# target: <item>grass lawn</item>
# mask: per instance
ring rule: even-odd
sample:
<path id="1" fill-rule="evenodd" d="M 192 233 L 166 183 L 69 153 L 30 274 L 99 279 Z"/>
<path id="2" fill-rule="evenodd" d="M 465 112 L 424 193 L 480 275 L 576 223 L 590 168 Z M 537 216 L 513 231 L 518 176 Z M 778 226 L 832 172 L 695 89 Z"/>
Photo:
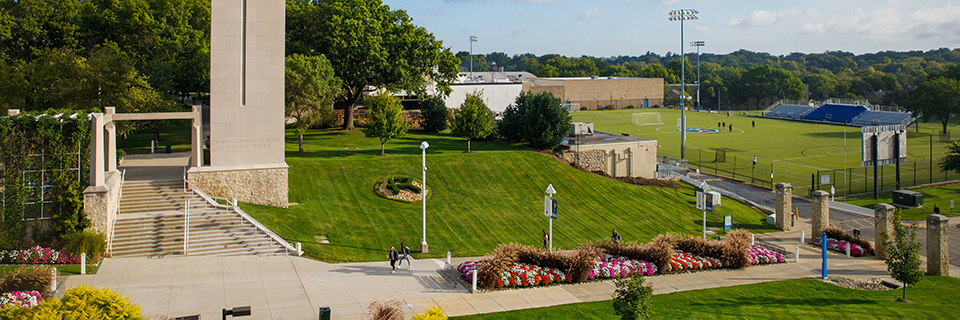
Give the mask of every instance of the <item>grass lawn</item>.
<path id="1" fill-rule="evenodd" d="M 950 217 L 956 217 L 960 211 L 955 209 L 953 213 L 950 212 L 950 200 L 955 199 L 960 200 L 960 185 L 952 185 L 941 187 L 918 189 L 910 190 L 922 193 L 924 205 L 922 208 L 910 209 L 902 209 L 902 220 L 909 221 L 924 221 L 926 216 L 932 214 L 934 204 L 939 205 L 942 215 Z M 873 209 L 876 204 L 883 203 L 892 203 L 892 192 L 879 194 L 879 199 L 873 199 L 873 194 L 842 200 L 846 203 L 865 207 Z"/>
<path id="2" fill-rule="evenodd" d="M 45 265 L 56 267 L 61 275 L 80 275 L 80 264 L 66 264 L 64 265 Z M 25 265 L 0 265 L 0 274 L 14 271 L 20 267 Z M 98 267 L 98 264 L 87 264 L 87 274 L 95 274 Z"/>
<path id="3" fill-rule="evenodd" d="M 787 181 L 794 185 L 794 195 L 807 195 L 807 190 L 811 185 L 811 174 L 830 174 L 838 195 L 855 194 L 868 187 L 872 191 L 873 179 L 872 169 L 865 171 L 861 166 L 861 136 L 859 127 L 782 120 L 741 116 L 739 110 L 728 117 L 725 111 L 718 114 L 686 112 L 688 128 L 718 129 L 718 121 L 733 125 L 733 131 L 725 128 L 718 133 L 687 133 L 686 157 L 692 167 L 711 173 L 716 169 L 731 172 L 736 162 L 737 179 L 770 180 L 771 165 L 776 183 Z M 584 111 L 573 113 L 573 122 L 593 122 L 596 130 L 615 134 L 626 133 L 657 140 L 661 147 L 658 151 L 658 156 L 680 157 L 680 132 L 675 129 L 681 111 L 670 109 L 625 109 L 608 111 Z M 917 185 L 930 182 L 931 134 L 942 130 L 939 122 L 919 123 L 920 132 L 916 132 L 916 125 L 909 127 L 907 164 L 901 167 L 901 180 L 904 185 Z M 634 112 L 659 112 L 663 124 L 638 126 L 631 123 Z M 881 190 L 894 189 L 894 165 L 882 166 Z M 937 135 L 932 142 L 932 157 L 936 159 L 942 156 L 948 143 L 940 141 Z M 726 162 L 718 164 L 713 162 L 716 158 L 716 149 L 726 149 Z M 944 181 L 944 175 L 933 161 L 933 180 Z M 952 119 L 947 129 L 954 131 L 960 120 Z M 755 154 L 758 159 L 757 169 L 752 169 L 751 160 Z M 855 168 L 847 175 L 842 174 L 843 168 Z M 829 191 L 831 184 L 822 184 L 820 189 Z M 960 174 L 950 174 L 950 179 L 960 179 Z M 910 163 L 920 161 L 916 168 Z M 752 127 L 751 121 L 756 121 L 756 127 Z M 850 183 L 842 183 L 849 178 Z"/>
<path id="4" fill-rule="evenodd" d="M 155 153 L 165 153 L 164 147 L 169 144 L 172 148 L 172 152 L 191 152 L 190 136 L 191 137 L 189 122 L 184 126 L 165 128 L 161 129 L 159 136 L 161 141 L 156 145 Z M 150 141 L 154 139 L 153 131 L 145 130 L 128 135 L 126 138 L 118 137 L 118 149 L 121 148 L 128 154 L 149 154 L 151 143 Z"/>
<path id="5" fill-rule="evenodd" d="M 936 276 L 927 276 L 915 287 L 907 288 L 907 297 L 912 303 L 894 302 L 902 294 L 901 290 L 875 291 L 849 289 L 828 284 L 812 278 L 682 292 L 653 296 L 652 303 L 655 319 L 740 319 L 745 318 L 780 319 L 953 319 L 960 310 L 960 279 Z M 456 319 L 620 319 L 614 313 L 611 300 L 558 306 L 451 318 Z"/>
<path id="6" fill-rule="evenodd" d="M 286 160 L 289 165 L 289 200 L 300 204 L 286 209 L 241 203 L 242 208 L 289 242 L 302 242 L 307 255 L 328 262 L 385 260 L 389 247 L 403 241 L 417 252 L 421 236 L 422 202 L 407 203 L 385 199 L 373 192 L 378 183 L 393 176 L 421 177 L 421 140 L 430 142 L 427 158 L 427 240 L 430 254 L 415 253 L 414 257 L 443 257 L 449 250 L 456 256 L 481 256 L 502 243 L 540 244 L 541 231 L 549 225 L 542 213 L 544 192 L 548 184 L 553 184 L 559 204 L 559 219 L 554 224 L 554 247 L 573 248 L 584 242 L 608 238 L 615 227 L 627 241 L 646 241 L 661 233 L 699 234 L 703 215 L 694 207 L 695 197 L 692 188 L 673 189 L 630 185 L 576 170 L 555 160 L 549 155 L 528 151 L 522 146 L 493 141 L 476 141 L 472 143 L 473 154 L 465 154 L 466 141 L 446 134 L 424 134 L 411 131 L 405 138 L 388 141 L 386 148 L 387 156 L 378 156 L 381 144 L 375 139 L 364 138 L 361 132 L 310 131 L 305 137 L 305 154 L 297 153 L 296 136 L 288 131 Z M 723 201 L 724 205 L 708 216 L 708 227 L 721 227 L 723 215 L 734 215 L 734 227 L 760 232 L 774 231 L 772 226 L 764 224 L 765 215 L 758 210 L 734 201 Z M 321 237 L 326 237 L 331 244 L 320 244 Z"/>

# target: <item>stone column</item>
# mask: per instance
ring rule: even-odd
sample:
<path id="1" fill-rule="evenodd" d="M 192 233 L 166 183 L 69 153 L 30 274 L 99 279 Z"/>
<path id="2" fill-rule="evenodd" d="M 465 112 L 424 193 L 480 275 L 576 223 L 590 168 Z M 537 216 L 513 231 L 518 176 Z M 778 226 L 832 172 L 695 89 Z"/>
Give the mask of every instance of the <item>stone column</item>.
<path id="1" fill-rule="evenodd" d="M 927 228 L 927 274 L 932 275 L 936 275 L 949 276 L 949 246 L 948 242 L 949 238 L 948 234 L 949 222 L 948 218 L 939 214 L 934 214 L 926 216 Z"/>
<path id="2" fill-rule="evenodd" d="M 787 231 L 791 229 L 791 224 L 787 222 L 792 211 L 792 192 L 793 188 L 790 183 L 779 183 L 775 185 L 776 195 L 776 202 L 775 211 L 776 227 L 781 230 Z"/>
<path id="3" fill-rule="evenodd" d="M 193 106 L 192 110 L 197 116 L 192 120 L 191 141 L 191 158 L 190 167 L 198 167 L 203 164 L 202 153 L 203 140 L 202 133 L 202 129 L 201 110 L 200 106 Z"/>
<path id="4" fill-rule="evenodd" d="M 893 229 L 892 220 L 896 208 L 889 204 L 882 203 L 875 206 L 875 239 L 874 244 L 877 257 L 884 260 L 886 259 L 885 247 L 882 238 L 882 233 L 885 231 L 888 237 L 893 238 Z"/>
<path id="5" fill-rule="evenodd" d="M 829 217 L 829 198 L 830 194 L 827 192 L 818 190 L 811 193 L 812 201 L 812 219 L 811 224 L 812 236 L 815 237 L 822 235 L 823 230 L 829 225 L 830 218 Z"/>
<path id="6" fill-rule="evenodd" d="M 105 183 L 105 174 L 104 170 L 105 166 L 104 151 L 104 114 L 95 113 L 92 117 L 91 122 L 91 129 L 90 133 L 91 139 L 91 143 L 89 147 L 91 156 L 89 160 L 89 182 L 90 186 L 104 187 Z"/>

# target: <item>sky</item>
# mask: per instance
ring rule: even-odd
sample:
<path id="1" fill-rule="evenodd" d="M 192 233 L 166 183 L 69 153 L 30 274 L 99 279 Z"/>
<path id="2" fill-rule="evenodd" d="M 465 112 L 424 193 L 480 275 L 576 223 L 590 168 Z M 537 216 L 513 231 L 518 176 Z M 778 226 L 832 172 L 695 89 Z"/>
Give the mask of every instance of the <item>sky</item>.
<path id="1" fill-rule="evenodd" d="M 700 52 L 723 54 L 743 49 L 783 56 L 792 52 L 815 53 L 840 50 L 857 54 L 893 51 L 927 50 L 960 47 L 960 1 L 926 0 L 907 1 L 863 0 L 805 0 L 783 1 L 725 0 L 603 0 L 583 1 L 561 0 L 381 0 L 392 9 L 404 9 L 417 25 L 424 27 L 455 52 L 470 51 L 469 37 L 474 34 L 479 40 L 473 44 L 473 53 L 505 52 L 510 56 L 523 53 L 605 57 L 624 55 L 642 55 L 649 51 L 660 54 L 697 51 L 689 42 L 700 40 L 706 42 Z M 668 20 L 669 12 L 678 9 L 697 9 L 699 20 L 683 21 L 684 36 L 681 42 L 681 22 Z"/>

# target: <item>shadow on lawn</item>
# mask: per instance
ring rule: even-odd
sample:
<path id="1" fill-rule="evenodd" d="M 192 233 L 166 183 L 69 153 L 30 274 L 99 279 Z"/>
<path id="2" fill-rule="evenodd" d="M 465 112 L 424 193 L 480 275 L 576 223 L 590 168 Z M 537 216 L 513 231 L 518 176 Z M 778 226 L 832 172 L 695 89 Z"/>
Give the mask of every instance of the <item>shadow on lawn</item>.
<path id="1" fill-rule="evenodd" d="M 875 301 L 864 299 L 849 299 L 827 298 L 794 298 L 788 299 L 760 298 L 750 297 L 752 298 L 734 299 L 715 299 L 712 301 L 703 303 L 697 302 L 693 302 L 689 303 L 690 306 L 703 308 L 708 306 L 711 311 L 722 312 L 722 310 L 743 310 L 744 307 L 756 306 L 757 307 L 767 307 L 780 308 L 784 305 L 807 306 L 829 306 L 846 305 L 875 304 Z M 732 312 L 728 315 L 743 315 L 738 312 Z"/>
<path id="2" fill-rule="evenodd" d="M 339 158 L 360 156 L 366 158 L 371 158 L 380 155 L 380 149 L 378 145 L 359 146 L 361 149 L 345 149 L 349 147 L 357 147 L 356 140 L 346 142 L 352 145 L 346 145 L 336 136 L 342 136 L 347 134 L 341 131 L 325 131 L 305 134 L 304 139 L 305 148 L 309 150 L 313 146 L 321 145 L 332 149 L 326 149 L 299 153 L 295 151 L 288 151 L 288 156 L 300 158 Z M 430 145 L 427 153 L 458 153 L 467 151 L 467 142 L 462 138 L 443 133 L 433 134 L 420 132 L 416 134 L 409 134 L 401 138 L 389 140 L 384 147 L 384 153 L 391 155 L 421 155 L 422 151 L 419 146 L 422 141 L 427 141 Z M 523 145 L 510 143 L 497 140 L 480 140 L 471 142 L 470 149 L 475 152 L 490 151 L 525 150 Z M 294 134 L 291 138 L 296 139 Z M 292 141 L 296 145 L 296 140 Z"/>

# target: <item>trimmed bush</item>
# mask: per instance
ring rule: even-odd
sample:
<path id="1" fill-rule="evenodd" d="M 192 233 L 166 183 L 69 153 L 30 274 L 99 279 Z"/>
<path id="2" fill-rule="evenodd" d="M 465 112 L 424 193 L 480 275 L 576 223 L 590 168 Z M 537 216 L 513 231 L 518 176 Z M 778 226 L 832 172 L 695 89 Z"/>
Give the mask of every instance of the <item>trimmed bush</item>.
<path id="1" fill-rule="evenodd" d="M 84 231 L 69 234 L 63 237 L 63 244 L 64 250 L 77 257 L 84 253 L 87 255 L 88 263 L 97 263 L 105 253 L 106 249 L 106 240 L 104 235 L 94 232 Z"/>
<path id="2" fill-rule="evenodd" d="M 413 320 L 447 320 L 448 318 L 444 313 L 442 308 L 435 305 L 434 307 L 428 308 L 426 313 L 421 314 L 417 314 L 413 315 Z"/>
<path id="3" fill-rule="evenodd" d="M 90 287 L 85 284 L 65 291 L 63 299 L 49 298 L 41 301 L 37 307 L 26 309 L 7 307 L 0 310 L 0 319 L 142 319 L 140 307 L 131 303 L 128 298 L 108 288 L 100 289 Z"/>
<path id="4" fill-rule="evenodd" d="M 25 265 L 19 267 L 14 271 L 5 273 L 0 276 L 0 292 L 29 291 L 38 291 L 43 297 L 50 297 L 51 271 L 51 267 L 34 265 Z"/>
<path id="5" fill-rule="evenodd" d="M 413 184 L 413 179 L 405 177 L 400 177 L 396 178 L 389 178 L 386 187 L 391 190 L 395 194 L 399 194 L 401 190 L 409 190 L 414 193 L 420 193 L 421 189 Z"/>

